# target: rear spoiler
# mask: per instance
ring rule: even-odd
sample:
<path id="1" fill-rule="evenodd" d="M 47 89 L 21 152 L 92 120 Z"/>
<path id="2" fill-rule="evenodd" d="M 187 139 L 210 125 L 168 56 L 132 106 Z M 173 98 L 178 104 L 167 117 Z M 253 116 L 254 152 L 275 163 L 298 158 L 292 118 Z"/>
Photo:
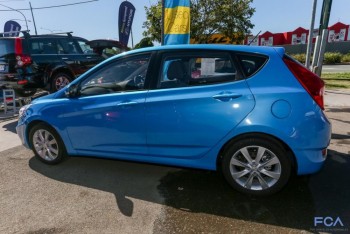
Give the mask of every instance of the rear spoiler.
<path id="1" fill-rule="evenodd" d="M 285 53 L 285 48 L 283 47 L 273 47 L 278 54 L 283 58 L 283 57 Z"/>

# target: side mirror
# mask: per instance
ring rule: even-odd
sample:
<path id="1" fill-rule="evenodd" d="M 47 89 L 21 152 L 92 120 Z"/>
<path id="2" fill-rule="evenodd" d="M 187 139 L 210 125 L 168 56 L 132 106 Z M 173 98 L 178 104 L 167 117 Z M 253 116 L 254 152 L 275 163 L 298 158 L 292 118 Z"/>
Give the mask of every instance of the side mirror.
<path id="1" fill-rule="evenodd" d="M 73 98 L 78 96 L 78 85 L 76 84 L 72 84 L 74 85 L 71 85 L 68 87 L 67 88 L 65 91 L 65 96 L 69 98 Z"/>

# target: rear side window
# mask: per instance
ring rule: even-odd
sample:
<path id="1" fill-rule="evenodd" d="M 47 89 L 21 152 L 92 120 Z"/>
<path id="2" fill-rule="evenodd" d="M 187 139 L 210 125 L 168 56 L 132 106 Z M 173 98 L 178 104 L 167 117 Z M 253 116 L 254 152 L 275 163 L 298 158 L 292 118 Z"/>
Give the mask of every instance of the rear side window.
<path id="1" fill-rule="evenodd" d="M 180 55 L 165 55 L 163 58 L 159 82 L 158 83 L 157 88 L 161 89 L 166 88 L 174 88 L 192 86 L 213 84 L 234 81 L 236 78 L 236 69 L 228 53 L 213 52 L 203 53 L 197 53 L 192 51 L 188 53 L 183 53 Z"/>
<path id="2" fill-rule="evenodd" d="M 38 38 L 36 39 L 31 39 L 29 44 L 30 50 L 32 54 L 57 54 L 57 45 L 55 40 L 44 38 Z"/>
<path id="3" fill-rule="evenodd" d="M 249 77 L 253 75 L 264 66 L 268 59 L 267 57 L 263 56 L 256 55 L 242 54 L 238 54 L 237 56 L 241 65 L 243 69 L 243 71 L 246 77 Z"/>
<path id="4" fill-rule="evenodd" d="M 3 39 L 1 40 L 0 41 L 0 57 L 4 56 L 5 55 L 12 54 L 16 51 L 15 50 L 14 40 Z"/>

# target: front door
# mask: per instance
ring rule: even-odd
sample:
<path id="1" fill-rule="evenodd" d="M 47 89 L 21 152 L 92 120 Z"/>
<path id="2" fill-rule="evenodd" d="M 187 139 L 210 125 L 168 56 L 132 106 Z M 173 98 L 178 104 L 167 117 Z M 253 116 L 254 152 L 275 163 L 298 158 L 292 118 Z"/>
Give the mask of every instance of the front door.
<path id="1" fill-rule="evenodd" d="M 146 76 L 150 56 L 146 54 L 141 56 L 131 57 L 113 62 L 107 64 L 100 69 L 88 76 L 78 86 L 81 93 L 75 98 L 70 98 L 64 106 L 63 116 L 60 116 L 61 125 L 65 127 L 69 136 L 73 148 L 81 155 L 102 155 L 111 157 L 125 155 L 140 155 L 145 154 L 147 150 L 146 141 L 144 108 L 147 91 L 144 88 L 144 83 Z"/>

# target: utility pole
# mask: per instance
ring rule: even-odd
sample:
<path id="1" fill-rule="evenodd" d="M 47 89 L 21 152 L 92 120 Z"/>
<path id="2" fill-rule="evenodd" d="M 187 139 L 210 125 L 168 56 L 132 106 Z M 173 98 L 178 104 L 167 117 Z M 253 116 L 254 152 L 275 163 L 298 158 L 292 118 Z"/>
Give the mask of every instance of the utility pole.
<path id="1" fill-rule="evenodd" d="M 310 62 L 312 46 L 313 36 L 314 27 L 315 17 L 317 2 L 317 0 L 315 0 L 313 1 L 312 14 L 310 28 L 309 32 L 308 41 L 306 57 L 305 65 L 309 70 L 310 66 Z"/>
<path id="2" fill-rule="evenodd" d="M 315 47 L 315 51 L 313 61 L 313 72 L 320 76 L 322 71 L 323 60 L 326 46 L 328 37 L 328 28 L 330 13 L 331 12 L 332 0 L 323 0 L 323 4 L 322 9 L 320 22 L 318 39 Z M 320 36 L 322 36 L 322 39 L 320 39 Z"/>
<path id="3" fill-rule="evenodd" d="M 31 12 L 34 25 L 35 33 L 37 36 L 37 30 L 35 21 L 32 7 L 31 2 L 29 2 Z"/>

